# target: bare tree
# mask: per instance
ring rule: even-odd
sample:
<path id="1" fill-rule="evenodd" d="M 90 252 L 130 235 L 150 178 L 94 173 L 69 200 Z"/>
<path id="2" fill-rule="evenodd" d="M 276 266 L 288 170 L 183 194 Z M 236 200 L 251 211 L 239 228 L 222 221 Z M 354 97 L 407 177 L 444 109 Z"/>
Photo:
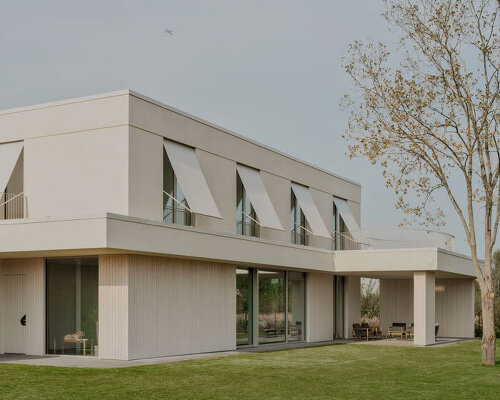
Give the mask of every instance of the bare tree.
<path id="1" fill-rule="evenodd" d="M 460 218 L 469 246 L 481 293 L 483 319 L 482 364 L 495 365 L 494 291 L 492 279 L 492 252 L 498 229 L 500 213 L 499 121 L 500 117 L 499 26 L 497 18 L 500 5 L 500 0 L 385 0 L 386 9 L 383 16 L 400 38 L 398 51 L 393 55 L 383 43 L 352 42 L 343 64 L 353 83 L 352 93 L 345 96 L 344 106 L 349 107 L 352 113 L 345 137 L 349 142 L 349 156 L 365 156 L 374 164 L 381 165 L 387 186 L 394 190 L 398 198 L 397 205 L 405 214 L 423 223 L 439 226 L 444 224 L 444 211 L 433 202 L 433 196 L 439 191 L 446 193 L 452 207 Z M 478 235 L 484 236 L 484 268 L 478 256 Z"/>

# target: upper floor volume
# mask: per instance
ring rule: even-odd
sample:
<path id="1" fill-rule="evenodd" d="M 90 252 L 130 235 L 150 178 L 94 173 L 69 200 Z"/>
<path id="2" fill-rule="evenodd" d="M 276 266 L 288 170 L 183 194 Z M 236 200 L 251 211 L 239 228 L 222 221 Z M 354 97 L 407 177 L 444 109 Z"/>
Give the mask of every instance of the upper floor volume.
<path id="1" fill-rule="evenodd" d="M 109 213 L 195 228 L 209 232 L 255 237 L 259 240 L 327 249 L 358 248 L 362 239 L 359 233 L 361 189 L 358 184 L 134 92 L 127 90 L 112 93 L 45 104 L 0 112 L 0 220 L 27 219 L 31 221 L 90 217 Z"/>

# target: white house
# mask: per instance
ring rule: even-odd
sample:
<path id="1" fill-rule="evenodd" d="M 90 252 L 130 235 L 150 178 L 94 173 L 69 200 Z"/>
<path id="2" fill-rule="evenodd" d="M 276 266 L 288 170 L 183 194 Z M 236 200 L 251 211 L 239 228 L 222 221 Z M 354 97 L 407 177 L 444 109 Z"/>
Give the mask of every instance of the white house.
<path id="1" fill-rule="evenodd" d="M 427 345 L 435 342 L 435 323 L 439 323 L 439 335 L 449 337 L 474 337 L 474 271 L 470 259 L 453 252 L 453 237 L 442 233 L 419 231 L 365 231 L 360 228 L 361 185 L 129 90 L 128 90 L 0 112 L 0 353 L 95 355 L 107 359 L 129 359 L 230 350 L 240 345 L 255 346 L 279 342 L 317 342 L 352 336 L 352 325 L 360 320 L 360 277 L 380 278 L 382 333 L 394 322 L 415 323 L 415 345 Z M 376 202 L 376 192 L 367 197 Z"/>

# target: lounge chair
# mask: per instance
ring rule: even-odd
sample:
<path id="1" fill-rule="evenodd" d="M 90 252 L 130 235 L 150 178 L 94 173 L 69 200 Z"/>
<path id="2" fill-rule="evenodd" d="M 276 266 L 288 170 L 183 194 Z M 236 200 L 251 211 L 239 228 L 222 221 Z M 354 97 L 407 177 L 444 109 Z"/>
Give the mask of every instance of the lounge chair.
<path id="1" fill-rule="evenodd" d="M 361 322 L 361 327 L 367 329 L 365 328 L 369 328 L 373 331 L 374 339 L 381 338 L 382 332 L 381 328 L 379 327 L 370 327 L 368 323 L 367 322 L 363 322 L 362 324 Z"/>
<path id="2" fill-rule="evenodd" d="M 390 339 L 395 338 L 393 337 L 398 337 L 402 339 L 406 334 L 406 323 L 402 323 L 394 322 L 389 328 L 387 334 L 387 338 Z"/>
<path id="3" fill-rule="evenodd" d="M 368 327 L 363 327 L 358 323 L 353 323 L 352 337 L 359 340 L 364 340 L 368 341 L 371 339 L 373 340 L 375 336 L 374 335 L 374 331 L 372 328 Z"/>

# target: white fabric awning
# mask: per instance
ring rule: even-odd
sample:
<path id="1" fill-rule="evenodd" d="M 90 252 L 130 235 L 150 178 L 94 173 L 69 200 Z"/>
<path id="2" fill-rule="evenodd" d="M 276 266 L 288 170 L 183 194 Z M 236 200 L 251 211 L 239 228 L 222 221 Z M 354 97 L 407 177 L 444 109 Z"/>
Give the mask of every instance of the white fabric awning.
<path id="1" fill-rule="evenodd" d="M 5 191 L 13 171 L 23 148 L 23 142 L 14 142 L 12 143 L 0 144 L 0 195 L 2 195 Z"/>
<path id="2" fill-rule="evenodd" d="M 254 209 L 261 225 L 266 227 L 280 230 L 284 230 L 282 225 L 272 203 L 261 176 L 258 170 L 237 164 L 237 170 L 247 194 Z"/>
<path id="3" fill-rule="evenodd" d="M 332 236 L 326 226 L 318 210 L 310 193 L 308 188 L 294 183 L 292 181 L 292 189 L 306 218 L 308 223 L 312 230 L 314 235 L 332 239 Z"/>
<path id="4" fill-rule="evenodd" d="M 179 144 L 175 142 L 164 140 L 164 147 L 171 163 L 179 184 L 187 200 L 190 210 L 195 213 L 218 218 L 222 218 L 212 195 L 193 148 Z"/>
<path id="5" fill-rule="evenodd" d="M 346 200 L 335 197 L 333 197 L 335 205 L 347 228 L 356 242 L 363 242 L 363 236 L 361 233 L 360 228 Z"/>

